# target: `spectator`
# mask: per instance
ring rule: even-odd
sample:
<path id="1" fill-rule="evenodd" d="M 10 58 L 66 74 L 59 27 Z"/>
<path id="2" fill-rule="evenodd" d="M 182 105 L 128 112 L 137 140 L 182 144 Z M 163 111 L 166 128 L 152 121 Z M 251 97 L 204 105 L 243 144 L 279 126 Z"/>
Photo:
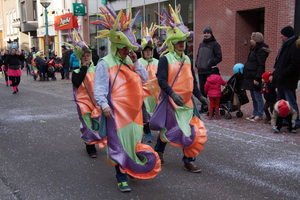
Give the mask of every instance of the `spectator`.
<path id="1" fill-rule="evenodd" d="M 211 75 L 208 77 L 204 87 L 204 90 L 207 95 L 209 98 L 209 103 L 210 101 L 209 108 L 209 113 L 208 118 L 211 119 L 212 119 L 213 115 L 214 112 L 215 114 L 216 119 L 220 119 L 219 113 L 219 109 L 220 101 L 222 95 L 221 90 L 221 85 L 226 86 L 224 85 L 228 82 L 226 81 L 224 81 L 220 75 L 219 70 L 217 67 L 212 67 L 211 71 Z"/>
<path id="2" fill-rule="evenodd" d="M 272 82 L 274 82 L 276 86 L 277 90 L 278 100 L 284 99 L 289 102 L 290 106 L 299 114 L 299 110 L 297 102 L 296 91 L 298 83 L 300 70 L 300 61 L 299 57 L 300 53 L 300 49 L 296 47 L 296 40 L 299 38 L 294 35 L 294 30 L 291 26 L 287 26 L 282 28 L 280 37 L 282 41 L 282 45 L 280 48 L 274 64 L 274 69 Z M 296 125 L 300 125 L 299 115 L 298 114 Z"/>
<path id="3" fill-rule="evenodd" d="M 279 101 L 275 103 L 274 108 L 272 115 L 271 123 L 274 133 L 279 133 L 283 125 L 283 120 L 285 119 L 288 123 L 288 130 L 293 133 L 297 133 L 296 128 L 296 122 L 298 113 L 290 106 L 288 101 L 283 100 L 279 100 Z"/>
<path id="4" fill-rule="evenodd" d="M 7 75 L 8 68 L 7 64 L 6 66 L 4 62 L 6 58 L 9 54 L 9 50 L 6 50 L 3 56 L 2 57 L 2 69 L 4 73 L 5 77 L 5 80 L 6 86 L 10 86 L 8 85 L 12 86 L 11 80 L 9 78 L 8 73 Z"/>
<path id="5" fill-rule="evenodd" d="M 140 51 L 135 52 L 136 54 L 138 59 L 142 57 L 142 55 Z M 140 39 L 137 39 L 137 42 L 140 46 L 141 44 L 142 39 L 138 38 Z"/>
<path id="6" fill-rule="evenodd" d="M 70 64 L 70 56 L 73 52 L 72 50 L 68 50 L 64 44 L 62 47 L 61 45 L 62 49 L 62 66 L 63 74 L 61 73 L 62 74 L 62 78 L 60 79 L 70 80 L 69 76 Z"/>
<path id="7" fill-rule="evenodd" d="M 37 81 L 45 81 L 45 76 L 47 68 L 47 64 L 45 59 L 43 57 L 43 53 L 39 52 L 35 54 L 35 61 L 34 59 L 36 66 L 37 70 L 38 68 L 39 74 L 40 79 Z"/>
<path id="8" fill-rule="evenodd" d="M 25 57 L 26 69 L 27 76 L 30 75 L 31 75 L 32 68 L 31 65 L 31 61 L 33 57 L 32 54 L 32 52 L 28 52 L 30 53 Z"/>
<path id="9" fill-rule="evenodd" d="M 262 75 L 265 71 L 265 63 L 268 56 L 271 50 L 267 47 L 269 46 L 264 43 L 264 38 L 262 33 L 258 32 L 252 32 L 250 41 L 251 45 L 250 50 L 247 61 L 244 66 L 243 75 L 243 79 L 242 88 L 250 91 L 251 96 L 253 104 L 253 108 L 252 115 L 245 119 L 255 122 L 263 120 L 263 112 L 264 103 L 261 91 L 261 79 Z"/>
<path id="10" fill-rule="evenodd" d="M 101 46 L 100 49 L 99 57 L 102 58 L 106 56 L 107 55 L 106 48 L 105 46 Z"/>
<path id="11" fill-rule="evenodd" d="M 202 44 L 201 42 L 198 49 L 198 53 L 195 65 L 198 70 L 199 80 L 200 90 L 202 94 L 206 97 L 207 96 L 204 92 L 204 86 L 208 77 L 210 76 L 212 66 L 215 66 L 222 61 L 222 55 L 221 48 L 219 44 L 216 40 L 213 34 L 212 29 L 210 26 L 206 26 L 203 31 L 204 38 Z M 202 104 L 201 108 L 201 112 L 206 112 L 208 108 L 205 108 Z"/>
<path id="12" fill-rule="evenodd" d="M 272 84 L 270 78 L 272 74 L 270 71 L 269 71 L 262 74 L 262 81 L 261 94 L 262 92 L 265 100 L 265 101 L 263 109 L 265 113 L 266 117 L 264 121 L 264 123 L 270 123 L 271 119 L 271 115 L 274 109 L 274 106 L 277 100 L 277 94 L 276 89 L 273 83 Z"/>
<path id="13" fill-rule="evenodd" d="M 92 59 L 94 66 L 96 66 L 99 60 L 99 57 L 97 53 L 97 49 L 93 48 L 91 49 L 92 53 Z"/>
<path id="14" fill-rule="evenodd" d="M 160 57 L 160 53 L 157 52 L 159 51 L 161 46 L 162 46 L 163 42 L 161 40 L 159 36 L 156 36 L 154 37 L 153 38 L 154 47 L 153 52 L 153 58 L 158 59 L 158 61 Z"/>
<path id="15" fill-rule="evenodd" d="M 73 70 L 78 69 L 80 68 L 79 65 L 79 60 L 76 56 L 75 52 L 74 52 L 70 55 L 69 64 L 70 62 L 70 67 L 71 71 L 75 71 Z"/>

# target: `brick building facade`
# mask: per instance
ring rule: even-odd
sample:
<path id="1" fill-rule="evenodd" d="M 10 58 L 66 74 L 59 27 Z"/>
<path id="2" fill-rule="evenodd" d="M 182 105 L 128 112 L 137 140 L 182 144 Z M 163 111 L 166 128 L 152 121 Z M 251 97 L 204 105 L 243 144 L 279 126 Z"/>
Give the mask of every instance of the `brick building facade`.
<path id="1" fill-rule="evenodd" d="M 278 51 L 281 45 L 280 34 L 280 30 L 285 26 L 290 25 L 294 28 L 295 0 L 254 0 L 250 1 L 246 0 L 237 0 L 231 1 L 217 0 L 213 1 L 207 0 L 195 0 L 195 18 L 194 29 L 195 33 L 194 50 L 194 59 L 196 59 L 198 48 L 203 39 L 203 30 L 205 26 L 212 26 L 213 34 L 221 46 L 223 55 L 223 61 L 218 65 L 222 76 L 231 76 L 233 73 L 232 68 L 235 63 L 245 63 L 249 52 L 250 44 L 250 36 L 252 32 L 261 32 L 264 34 L 265 42 L 272 50 L 266 62 L 266 70 L 272 70 L 274 62 Z"/>

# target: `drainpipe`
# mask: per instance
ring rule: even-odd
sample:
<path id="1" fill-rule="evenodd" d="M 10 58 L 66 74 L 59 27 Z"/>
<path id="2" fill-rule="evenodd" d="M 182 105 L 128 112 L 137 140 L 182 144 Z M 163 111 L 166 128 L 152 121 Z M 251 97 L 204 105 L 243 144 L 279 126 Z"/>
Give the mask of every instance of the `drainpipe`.
<path id="1" fill-rule="evenodd" d="M 298 36 L 300 35 L 300 0 L 296 0 L 295 3 L 295 14 L 294 25 L 295 35 Z"/>

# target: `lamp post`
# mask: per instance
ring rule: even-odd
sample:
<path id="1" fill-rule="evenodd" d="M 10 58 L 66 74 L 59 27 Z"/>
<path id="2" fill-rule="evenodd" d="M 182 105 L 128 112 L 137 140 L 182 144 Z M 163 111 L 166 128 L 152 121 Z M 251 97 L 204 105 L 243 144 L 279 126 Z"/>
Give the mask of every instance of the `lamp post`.
<path id="1" fill-rule="evenodd" d="M 52 1 L 50 0 L 40 0 L 41 5 L 45 8 L 44 12 L 45 18 L 45 24 L 46 40 L 46 57 L 48 61 L 49 59 L 49 40 L 48 25 L 48 14 L 47 7 L 50 5 Z"/>

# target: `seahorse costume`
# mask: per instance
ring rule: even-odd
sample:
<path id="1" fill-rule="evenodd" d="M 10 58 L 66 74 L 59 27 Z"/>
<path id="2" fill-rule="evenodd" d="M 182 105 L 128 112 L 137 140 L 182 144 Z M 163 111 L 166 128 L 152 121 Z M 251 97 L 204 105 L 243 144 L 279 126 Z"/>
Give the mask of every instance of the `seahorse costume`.
<path id="1" fill-rule="evenodd" d="M 108 162 L 113 165 L 119 165 L 122 172 L 125 172 L 136 178 L 143 179 L 154 178 L 161 170 L 160 161 L 156 152 L 148 145 L 141 143 L 143 133 L 142 106 L 144 95 L 141 78 L 135 71 L 135 66 L 129 57 L 122 59 L 117 55 L 117 50 L 126 47 L 134 51 L 141 50 L 141 46 L 135 42 L 135 37 L 132 32 L 131 28 L 136 18 L 131 19 L 131 11 L 127 17 L 122 10 L 117 14 L 106 6 L 106 9 L 100 8 L 101 14 L 99 14 L 103 19 L 92 23 L 101 26 L 107 30 L 99 31 L 100 35 L 98 38 L 102 38 L 109 37 L 111 44 L 111 54 L 105 57 L 98 63 L 96 71 L 106 68 L 103 72 L 108 74 L 108 93 L 106 97 L 113 116 L 111 119 L 106 118 L 106 126 L 108 141 Z M 95 85 L 95 89 L 99 86 Z"/>
<path id="2" fill-rule="evenodd" d="M 169 96 L 169 103 L 167 106 L 166 126 L 160 132 L 160 136 L 161 140 L 184 149 L 184 155 L 187 157 L 193 157 L 197 155 L 204 149 L 204 145 L 207 139 L 205 126 L 201 119 L 194 114 L 194 104 L 192 98 L 194 84 L 194 80 L 191 69 L 191 65 L 189 57 L 182 52 L 182 57 L 178 56 L 175 51 L 173 44 L 186 40 L 193 37 L 193 32 L 189 32 L 188 30 L 181 20 L 181 16 L 179 15 L 180 9 L 180 4 L 175 10 L 169 5 L 170 16 L 165 10 L 162 14 L 166 14 L 166 18 L 160 15 L 163 19 L 162 26 L 157 26 L 158 28 L 165 29 L 167 38 L 163 45 L 165 50 L 163 54 L 167 53 L 165 56 L 168 62 L 168 78 L 167 82 L 169 86 L 171 86 L 181 65 L 182 66 L 177 79 L 172 87 L 173 91 L 183 97 L 184 106 L 177 106 Z M 160 120 L 159 118 L 154 120 Z"/>

